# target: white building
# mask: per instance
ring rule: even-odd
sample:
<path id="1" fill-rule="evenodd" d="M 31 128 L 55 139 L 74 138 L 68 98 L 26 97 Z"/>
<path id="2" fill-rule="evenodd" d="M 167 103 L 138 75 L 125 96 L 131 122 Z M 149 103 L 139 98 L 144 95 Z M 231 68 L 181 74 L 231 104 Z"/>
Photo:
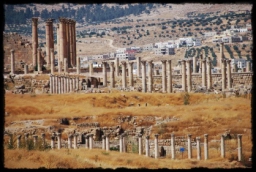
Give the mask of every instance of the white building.
<path id="1" fill-rule="evenodd" d="M 154 44 L 153 43 L 149 44 L 143 45 L 142 49 L 144 50 L 142 51 L 152 51 L 154 46 Z"/>
<path id="2" fill-rule="evenodd" d="M 119 54 L 124 54 L 126 50 L 126 48 L 120 48 L 116 50 L 116 53 Z"/>
<path id="3" fill-rule="evenodd" d="M 216 32 L 205 32 L 204 35 L 206 37 L 211 37 L 217 34 Z"/>
<path id="4" fill-rule="evenodd" d="M 241 69 L 242 69 L 246 67 L 246 60 L 242 59 L 231 59 L 231 67 L 234 67 L 235 64 L 237 64 L 237 67 Z"/>

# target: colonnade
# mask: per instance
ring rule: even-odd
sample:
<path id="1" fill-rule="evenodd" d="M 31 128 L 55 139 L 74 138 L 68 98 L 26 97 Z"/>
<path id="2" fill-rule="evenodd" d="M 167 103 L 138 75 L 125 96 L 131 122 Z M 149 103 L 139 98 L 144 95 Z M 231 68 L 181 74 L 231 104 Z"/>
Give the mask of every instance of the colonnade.
<path id="1" fill-rule="evenodd" d="M 63 76 L 54 75 L 50 75 L 50 94 L 62 94 L 76 91 L 80 89 L 79 87 L 80 83 L 79 83 L 80 81 L 78 77 L 74 77 L 62 75 Z"/>

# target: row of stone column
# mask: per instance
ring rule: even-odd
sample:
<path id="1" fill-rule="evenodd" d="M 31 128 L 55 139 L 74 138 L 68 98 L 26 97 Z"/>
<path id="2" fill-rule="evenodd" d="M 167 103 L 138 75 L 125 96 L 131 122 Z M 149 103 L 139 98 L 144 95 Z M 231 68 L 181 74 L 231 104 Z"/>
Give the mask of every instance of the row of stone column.
<path id="1" fill-rule="evenodd" d="M 221 66 L 222 82 L 222 91 L 226 89 L 230 89 L 232 87 L 231 84 L 231 68 L 230 64 L 231 60 L 226 59 L 222 59 L 221 62 L 222 65 Z"/>
<path id="2" fill-rule="evenodd" d="M 77 150 L 77 138 L 78 134 L 76 133 L 74 134 L 69 134 L 68 137 L 68 148 L 71 149 L 72 147 Z M 51 148 L 54 149 L 55 147 L 55 137 L 57 137 L 57 148 L 60 149 L 61 147 L 61 134 L 59 133 L 52 133 L 51 138 Z M 85 148 L 93 149 L 93 134 L 89 134 L 91 133 L 85 135 Z M 242 157 L 242 135 L 238 133 L 237 137 L 238 143 L 238 161 L 241 161 Z M 208 146 L 208 134 L 204 134 L 204 158 L 205 160 L 209 159 Z M 103 135 L 102 138 L 102 149 L 108 151 L 109 151 L 109 139 L 108 135 Z M 171 158 L 175 160 L 175 135 L 171 133 Z M 122 152 L 126 152 L 125 147 L 124 133 L 119 138 L 119 151 Z M 188 137 L 187 152 L 188 150 L 188 159 L 192 159 L 192 153 L 191 134 L 189 134 Z M 158 134 L 155 134 L 154 144 L 155 148 L 155 159 L 159 158 Z M 201 152 L 200 137 L 196 137 L 197 157 L 198 160 L 201 160 Z M 221 156 L 223 158 L 225 158 L 225 142 L 224 135 L 221 135 L 221 144 L 220 142 Z M 149 136 L 146 136 L 145 145 L 145 152 L 147 157 L 151 156 L 150 155 L 149 142 Z M 140 134 L 138 135 L 139 149 L 139 155 L 142 155 L 142 135 Z M 21 135 L 17 135 L 17 148 L 20 148 L 21 139 Z M 45 146 L 45 135 L 46 134 L 42 133 L 42 145 Z M 34 143 L 35 146 L 37 143 L 38 137 L 37 135 L 33 135 Z M 28 133 L 24 133 L 25 139 L 25 143 L 28 139 Z M 72 146 L 72 138 L 73 140 L 74 146 Z"/>
<path id="3" fill-rule="evenodd" d="M 57 40 L 58 58 L 58 62 L 62 62 L 62 64 L 64 63 L 64 59 L 67 58 L 67 63 L 68 67 L 73 67 L 77 65 L 76 58 L 76 27 L 75 29 L 76 22 L 73 20 L 60 17 L 59 20 L 59 24 L 57 24 Z M 61 65 L 60 68 L 62 67 Z"/>
<path id="4" fill-rule="evenodd" d="M 204 158 L 205 160 L 209 159 L 208 144 L 208 134 L 204 134 Z M 242 135 L 240 134 L 237 135 L 238 143 L 238 161 L 241 161 L 242 157 Z M 174 159 L 175 159 L 175 135 L 173 134 L 171 134 L 171 158 Z M 155 153 L 154 151 L 155 158 L 156 160 L 159 156 L 159 152 L 158 139 L 158 134 L 155 134 L 154 144 L 155 148 Z M 187 152 L 188 150 L 188 159 L 191 159 L 192 157 L 192 149 L 191 138 L 191 134 L 189 134 L 188 137 Z M 196 137 L 197 157 L 198 160 L 201 160 L 201 152 L 200 137 Z M 221 146 L 220 144 L 221 150 L 221 157 L 224 158 L 225 158 L 225 148 L 224 135 L 222 135 L 221 138 Z M 149 136 L 146 136 L 145 145 L 145 152 L 147 157 L 151 156 L 150 155 L 149 142 Z M 140 134 L 139 133 L 138 138 L 139 155 L 142 155 L 142 135 Z M 123 135 L 120 135 L 120 143 L 119 141 L 120 147 L 120 152 L 124 152 L 123 149 L 125 147 L 123 139 L 124 139 Z"/>
<path id="5" fill-rule="evenodd" d="M 75 91 L 79 89 L 79 77 L 72 77 L 63 75 L 63 76 L 54 75 L 50 75 L 50 94 L 62 94 L 71 92 Z"/>

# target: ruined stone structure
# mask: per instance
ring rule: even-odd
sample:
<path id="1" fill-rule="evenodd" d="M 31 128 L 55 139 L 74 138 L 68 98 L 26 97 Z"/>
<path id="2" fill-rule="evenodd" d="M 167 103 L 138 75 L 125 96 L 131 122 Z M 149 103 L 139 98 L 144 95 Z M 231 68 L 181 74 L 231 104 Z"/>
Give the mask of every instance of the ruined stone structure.
<path id="1" fill-rule="evenodd" d="M 37 56 L 38 52 L 37 54 L 38 42 L 38 33 L 37 29 L 38 23 L 38 19 L 39 18 L 35 17 L 33 18 L 32 19 L 32 46 L 33 50 L 32 52 L 33 66 L 34 68 L 37 64 Z"/>

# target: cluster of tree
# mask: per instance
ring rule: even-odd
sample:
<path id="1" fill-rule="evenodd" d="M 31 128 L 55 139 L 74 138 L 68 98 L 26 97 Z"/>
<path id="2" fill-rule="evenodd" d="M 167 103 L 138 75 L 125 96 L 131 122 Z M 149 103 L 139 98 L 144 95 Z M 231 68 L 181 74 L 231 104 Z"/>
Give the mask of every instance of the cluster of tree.
<path id="1" fill-rule="evenodd" d="M 230 48 L 229 45 L 224 45 L 226 49 L 230 56 L 230 58 L 234 59 L 233 53 Z"/>
<path id="2" fill-rule="evenodd" d="M 64 6 L 64 4 L 60 10 L 53 9 L 50 11 L 44 8 L 40 13 L 34 5 L 33 11 L 29 6 L 25 6 L 27 10 L 21 10 L 19 11 L 14 9 L 14 5 L 6 5 L 5 12 L 5 19 L 6 24 L 26 24 L 26 21 L 31 19 L 33 17 L 40 17 L 43 19 L 52 18 L 56 19 L 60 17 L 72 18 L 79 22 L 86 22 L 90 23 L 95 22 L 102 22 L 109 21 L 113 19 L 126 16 L 131 14 L 136 15 L 142 14 L 143 12 L 150 13 L 150 10 L 155 6 L 151 3 L 141 3 L 139 4 L 128 4 L 128 7 L 122 8 L 122 6 L 116 6 L 108 7 L 107 5 L 99 4 L 88 4 L 77 9 L 71 9 L 70 5 L 67 7 Z"/>

